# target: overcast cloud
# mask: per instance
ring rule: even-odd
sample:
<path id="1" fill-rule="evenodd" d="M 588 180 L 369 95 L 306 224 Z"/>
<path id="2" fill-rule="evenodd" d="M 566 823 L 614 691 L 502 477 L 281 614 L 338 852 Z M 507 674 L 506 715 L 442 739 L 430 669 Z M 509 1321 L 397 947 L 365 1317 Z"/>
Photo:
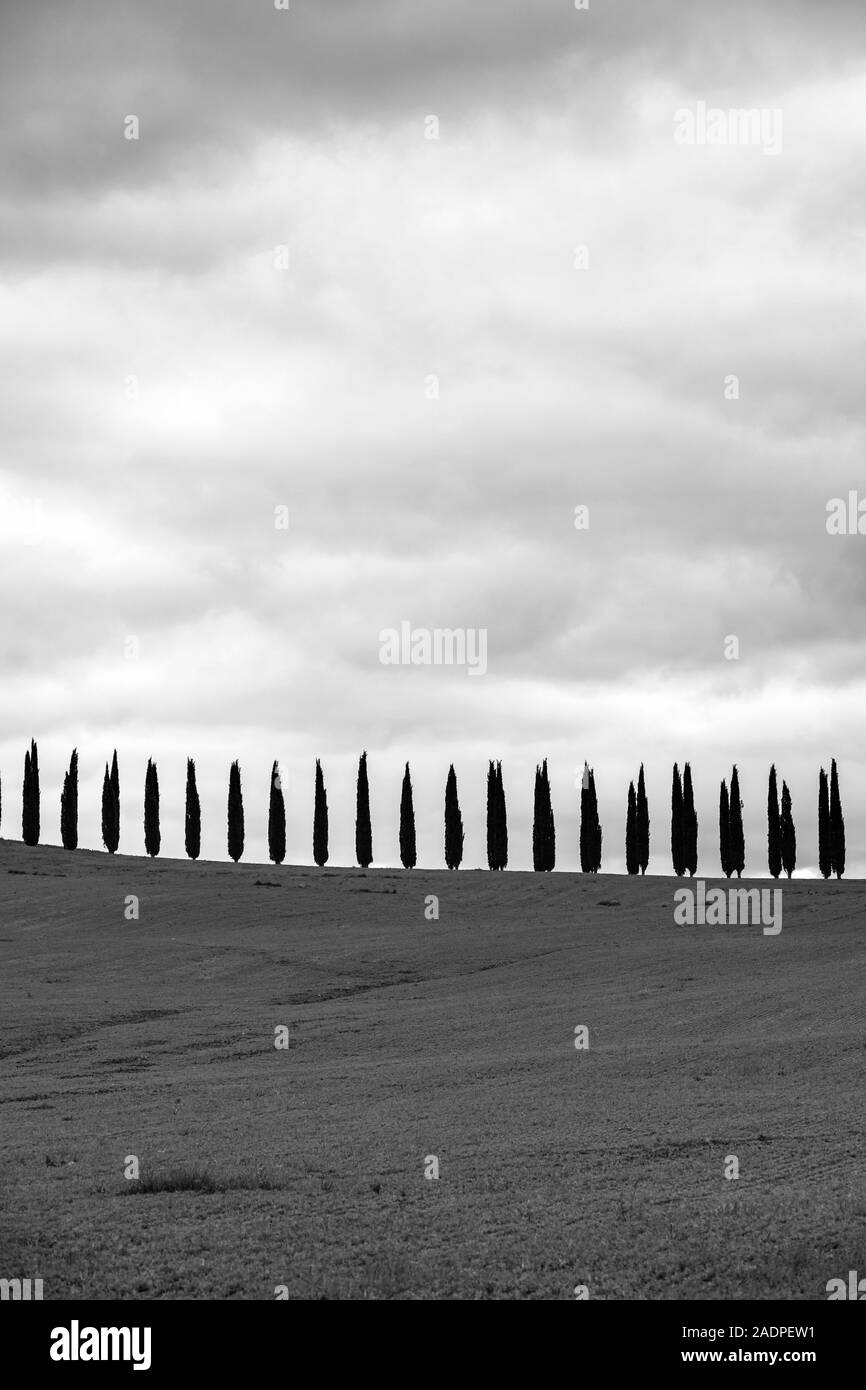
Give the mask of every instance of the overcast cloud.
<path id="1" fill-rule="evenodd" d="M 203 854 L 224 858 L 228 762 L 242 761 L 250 858 L 264 858 L 269 767 L 277 757 L 286 773 L 289 859 L 310 862 L 314 758 L 322 758 L 330 800 L 332 863 L 353 862 L 356 757 L 368 749 L 376 862 L 395 862 L 402 764 L 412 763 L 421 864 L 443 864 L 442 803 L 449 762 L 457 768 L 469 865 L 483 863 L 486 759 L 503 759 L 512 866 L 530 867 L 533 767 L 550 758 L 560 868 L 577 867 L 578 777 L 585 758 L 596 768 L 607 869 L 622 869 L 627 782 L 646 763 L 656 871 L 668 871 L 670 766 L 689 758 L 696 783 L 703 868 L 716 870 L 718 782 L 738 762 L 745 805 L 748 870 L 766 870 L 766 775 L 771 760 L 792 789 L 801 870 L 815 870 L 817 767 L 838 760 L 852 873 L 866 872 L 865 536 L 828 536 L 826 502 L 866 488 L 862 375 L 866 289 L 866 8 L 858 0 L 776 5 L 592 0 L 589 12 L 559 3 L 292 2 L 288 13 L 260 3 L 6 3 L 0 21 L 0 581 L 4 591 L 0 740 L 4 835 L 19 836 L 23 746 L 40 740 L 44 839 L 59 840 L 59 786 L 72 744 L 81 751 L 81 843 L 97 848 L 102 764 L 118 746 L 123 796 L 122 849 L 139 854 L 145 759 L 157 759 L 163 799 L 163 853 L 182 854 L 185 755 L 197 757 L 203 805 Z M 487 672 L 381 665 L 378 633 L 406 619 L 415 626 L 487 629 Z M 782 112 L 783 147 L 677 145 L 674 112 L 701 103 Z M 589 507 L 589 529 L 575 530 L 576 506 Z M 123 138 L 127 116 L 139 118 L 139 139 Z M 289 507 L 289 530 L 274 528 L 278 506 Z M 739 660 L 724 658 L 729 635 L 739 638 Z"/>

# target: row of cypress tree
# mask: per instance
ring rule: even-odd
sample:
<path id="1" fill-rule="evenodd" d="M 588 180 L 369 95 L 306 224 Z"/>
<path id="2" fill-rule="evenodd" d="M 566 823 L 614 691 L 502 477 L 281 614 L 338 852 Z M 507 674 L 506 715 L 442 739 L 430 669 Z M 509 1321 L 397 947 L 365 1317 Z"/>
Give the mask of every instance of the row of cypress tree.
<path id="1" fill-rule="evenodd" d="M 697 873 L 698 833 L 691 769 L 687 761 L 681 777 L 677 763 L 673 766 L 671 804 L 671 858 L 677 876 Z M 845 831 L 835 758 L 829 776 L 820 768 L 818 803 L 819 870 L 824 878 L 845 874 Z M 768 868 L 775 879 L 783 872 L 790 878 L 796 866 L 796 836 L 789 789 L 783 780 L 780 808 L 775 764 L 771 766 L 768 787 Z M 730 783 L 721 782 L 719 816 L 720 861 L 724 875 L 741 877 L 745 867 L 745 842 L 737 765 L 733 765 Z M 547 758 L 536 768 L 532 844 L 534 870 L 548 873 L 555 868 L 556 840 Z M 643 764 L 636 784 L 629 784 L 626 820 L 626 866 L 628 874 L 645 874 L 649 860 L 649 817 Z M 507 814 L 501 762 L 490 761 L 487 780 L 487 857 L 490 870 L 504 870 L 508 862 Z M 579 857 L 583 873 L 600 871 L 602 836 L 593 770 L 585 764 L 581 789 Z M 38 749 L 34 740 L 25 754 L 21 836 L 27 846 L 40 843 L 40 799 Z M 117 751 L 105 768 L 102 796 L 102 838 L 108 853 L 117 852 L 120 836 L 120 790 Z M 465 837 L 453 763 L 449 769 L 445 792 L 445 859 L 449 870 L 461 867 Z M 359 760 L 356 796 L 356 860 L 364 869 L 374 861 L 366 751 Z M 271 774 L 268 826 L 269 855 L 274 863 L 283 863 L 286 852 L 286 812 L 278 765 L 274 761 Z M 230 768 L 227 816 L 227 844 L 230 857 L 236 862 L 243 856 L 245 833 L 240 765 L 235 760 Z M 78 844 L 78 753 L 73 749 L 61 796 L 61 834 L 64 847 L 74 851 Z M 417 854 L 412 783 L 407 762 L 401 789 L 399 843 L 401 863 L 408 869 L 416 866 Z M 145 777 L 144 824 L 146 854 L 155 857 L 160 853 L 159 783 L 156 765 L 149 758 Z M 194 759 L 187 759 L 185 845 L 187 856 L 197 860 L 201 849 L 201 810 Z M 328 862 L 328 805 L 321 764 L 316 760 L 312 857 L 319 867 Z"/>

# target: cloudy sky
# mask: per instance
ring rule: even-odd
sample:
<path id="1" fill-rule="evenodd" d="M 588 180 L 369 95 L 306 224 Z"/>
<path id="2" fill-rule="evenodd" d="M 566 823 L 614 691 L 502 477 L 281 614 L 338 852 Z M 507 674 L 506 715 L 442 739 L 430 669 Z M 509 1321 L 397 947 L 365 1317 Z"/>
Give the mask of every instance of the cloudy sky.
<path id="1" fill-rule="evenodd" d="M 139 854 L 145 759 L 159 762 L 165 854 L 182 854 L 185 755 L 198 759 L 206 856 L 224 858 L 227 765 L 242 761 L 250 858 L 264 858 L 269 765 L 279 758 L 287 791 L 289 859 L 310 863 L 314 758 L 322 758 L 330 800 L 332 863 L 353 862 L 356 757 L 368 749 L 376 862 L 395 862 L 402 764 L 413 765 L 420 863 L 443 864 L 442 803 L 448 763 L 457 766 L 469 865 L 483 863 L 486 760 L 502 758 L 514 867 L 530 867 L 533 768 L 550 758 L 560 868 L 576 868 L 580 768 L 595 766 L 608 869 L 622 869 L 627 782 L 646 763 L 656 871 L 669 871 L 670 766 L 689 758 L 696 782 L 703 870 L 718 869 L 718 781 L 739 763 L 751 870 L 766 870 L 766 774 L 772 760 L 792 789 L 801 869 L 815 872 L 817 767 L 838 759 L 852 873 L 866 872 L 866 536 L 827 534 L 827 501 L 865 488 L 863 392 L 866 279 L 866 12 L 861 0 L 725 3 L 709 0 L 535 0 L 292 0 L 287 12 L 261 0 L 5 0 L 0 27 L 0 580 L 4 590 L 0 700 L 3 835 L 19 837 L 23 746 L 37 736 L 43 770 L 43 838 L 59 841 L 59 786 L 72 744 L 81 752 L 81 843 L 97 848 L 102 764 L 118 746 L 123 794 L 122 849 Z M 380 663 L 380 631 L 403 623 L 487 631 L 487 671 Z M 682 143 L 677 125 L 700 108 L 754 108 L 779 121 L 775 143 Z"/>

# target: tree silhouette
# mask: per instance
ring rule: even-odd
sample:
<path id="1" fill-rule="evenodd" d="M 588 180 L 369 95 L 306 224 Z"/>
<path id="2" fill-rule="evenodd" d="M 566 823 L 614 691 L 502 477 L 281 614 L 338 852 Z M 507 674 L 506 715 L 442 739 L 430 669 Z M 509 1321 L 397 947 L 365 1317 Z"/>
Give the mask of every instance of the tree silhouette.
<path id="1" fill-rule="evenodd" d="M 497 813 L 497 867 L 503 871 L 507 868 L 508 856 L 507 812 L 501 761 L 497 761 L 495 779 L 498 808 Z"/>
<path id="2" fill-rule="evenodd" d="M 536 771 L 533 828 L 533 866 L 536 871 L 552 871 L 555 866 L 555 829 L 550 790 L 547 759 L 541 766 L 537 766 Z"/>
<path id="3" fill-rule="evenodd" d="M 601 853 L 602 833 L 598 815 L 597 798 L 593 771 L 585 762 L 581 791 L 580 839 L 579 843 L 581 868 L 582 872 L 598 872 L 601 865 Z"/>
<path id="4" fill-rule="evenodd" d="M 671 851 L 673 868 L 676 876 L 682 876 L 685 872 L 684 829 L 684 814 L 683 793 L 678 764 L 673 764 L 671 807 Z"/>
<path id="5" fill-rule="evenodd" d="M 648 865 L 649 855 L 649 825 L 648 804 L 646 794 L 643 763 L 641 764 L 638 778 L 636 818 L 637 852 L 641 875 L 645 874 Z"/>
<path id="6" fill-rule="evenodd" d="M 637 814 L 637 801 L 635 792 L 634 781 L 629 783 L 627 810 L 625 847 L 626 869 L 629 875 L 637 875 L 640 867 L 638 845 Z"/>
<path id="7" fill-rule="evenodd" d="M 315 863 L 321 867 L 327 863 L 329 856 L 328 844 L 329 840 L 328 805 L 320 761 L 316 759 L 314 810 L 313 839 L 313 855 Z"/>
<path id="8" fill-rule="evenodd" d="M 145 848 L 148 855 L 154 858 L 159 854 L 161 843 L 159 816 L 159 789 L 156 765 L 148 758 L 145 781 L 144 818 Z"/>
<path id="9" fill-rule="evenodd" d="M 770 874 L 774 879 L 779 877 L 782 870 L 782 828 L 779 807 L 776 770 L 772 764 L 769 775 L 767 812 L 768 820 L 768 866 Z"/>
<path id="10" fill-rule="evenodd" d="M 194 861 L 199 858 L 201 849 L 201 813 L 200 800 L 197 787 L 195 763 L 193 759 L 187 758 L 187 767 L 185 819 L 185 849 L 189 858 Z"/>
<path id="11" fill-rule="evenodd" d="M 682 795 L 682 825 L 683 829 L 682 840 L 684 869 L 690 876 L 694 876 L 697 870 L 698 852 L 698 823 L 695 806 L 690 763 L 686 761 L 683 772 Z"/>
<path id="12" fill-rule="evenodd" d="M 834 758 L 831 763 L 829 806 L 830 830 L 830 849 L 832 870 L 836 875 L 837 879 L 841 879 L 845 870 L 846 849 L 845 842 L 845 831 L 839 789 L 836 762 Z"/>
<path id="13" fill-rule="evenodd" d="M 373 856 L 367 769 L 367 756 L 364 750 L 359 761 L 356 796 L 356 824 L 355 839 L 357 864 L 366 869 L 372 862 Z"/>
<path id="14" fill-rule="evenodd" d="M 782 789 L 780 838 L 780 852 L 782 866 L 789 880 L 796 866 L 796 836 L 792 813 L 791 797 L 786 783 L 783 780 Z"/>
<path id="15" fill-rule="evenodd" d="M 449 870 L 458 870 L 463 858 L 464 834 L 463 824 L 459 804 L 456 774 L 452 763 L 447 776 L 445 794 L 445 860 Z"/>
<path id="16" fill-rule="evenodd" d="M 61 801 L 61 836 L 63 847 L 70 851 L 76 851 L 78 844 L 78 758 L 77 749 L 74 749 L 70 759 L 69 770 L 65 773 Z"/>
<path id="17" fill-rule="evenodd" d="M 412 787 L 408 761 L 405 768 L 401 794 L 399 836 L 400 859 L 403 867 L 410 869 L 416 866 L 416 839 Z"/>
<path id="18" fill-rule="evenodd" d="M 818 856 L 820 873 L 826 879 L 831 876 L 833 866 L 831 840 L 831 824 L 829 804 L 828 779 L 822 766 L 819 775 L 818 821 Z"/>
<path id="19" fill-rule="evenodd" d="M 271 774 L 269 804 L 268 835 L 269 857 L 274 864 L 283 864 L 286 852 L 286 819 L 285 804 L 279 771 L 278 762 L 274 761 Z"/>
<path id="20" fill-rule="evenodd" d="M 39 844 L 40 834 L 40 791 L 37 743 L 32 740 L 30 750 L 25 753 L 25 766 L 22 805 L 22 839 L 25 844 L 32 847 Z"/>
<path id="21" fill-rule="evenodd" d="M 227 847 L 230 858 L 236 863 L 240 860 L 244 850 L 244 815 L 240 766 L 235 760 L 231 765 L 230 771 L 227 816 Z"/>
<path id="22" fill-rule="evenodd" d="M 722 871 L 726 877 L 730 878 L 732 872 L 730 842 L 730 813 L 729 798 L 727 786 L 723 778 L 721 782 L 720 794 L 719 830 L 720 838 L 720 859 Z"/>
<path id="23" fill-rule="evenodd" d="M 745 866 L 745 850 L 742 814 L 742 802 L 740 798 L 738 772 L 736 765 L 734 765 L 731 776 L 729 813 L 730 817 L 730 837 L 729 841 L 731 870 L 740 878 Z"/>
<path id="24" fill-rule="evenodd" d="M 102 835 L 104 846 L 109 853 L 114 854 L 118 850 L 120 833 L 120 807 L 119 774 L 116 748 L 113 754 L 111 768 L 106 764 L 102 795 Z"/>

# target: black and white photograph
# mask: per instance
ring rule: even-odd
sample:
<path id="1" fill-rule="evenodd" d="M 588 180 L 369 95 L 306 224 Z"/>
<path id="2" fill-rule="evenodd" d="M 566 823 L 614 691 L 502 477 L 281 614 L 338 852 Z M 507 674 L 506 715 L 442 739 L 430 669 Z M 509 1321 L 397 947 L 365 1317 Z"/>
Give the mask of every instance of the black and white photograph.
<path id="1" fill-rule="evenodd" d="M 616 1338 L 639 1340 L 638 1304 L 674 1308 L 665 1362 L 822 1363 L 814 1313 L 780 1305 L 866 1300 L 866 4 L 859 0 L 1 0 L 0 16 L 0 1297 L 4 1330 L 29 1316 L 12 1303 L 65 1303 L 27 1353 L 33 1368 L 112 1360 L 161 1375 L 156 1305 L 344 1301 L 566 1301 L 577 1344 L 619 1303 Z M 284 1338 L 288 1314 L 223 1309 L 212 1326 L 249 1316 Z"/>

